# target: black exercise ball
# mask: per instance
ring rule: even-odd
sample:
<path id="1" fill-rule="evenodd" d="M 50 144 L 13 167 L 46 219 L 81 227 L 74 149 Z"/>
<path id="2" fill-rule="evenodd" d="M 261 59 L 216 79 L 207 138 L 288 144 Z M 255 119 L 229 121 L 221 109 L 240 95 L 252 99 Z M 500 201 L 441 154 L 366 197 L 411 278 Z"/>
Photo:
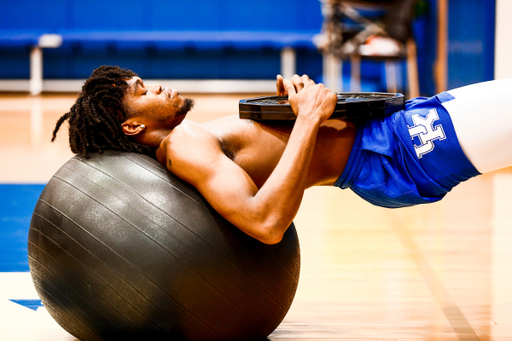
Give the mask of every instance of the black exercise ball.
<path id="1" fill-rule="evenodd" d="M 68 161 L 47 184 L 35 208 L 30 227 L 28 248 L 30 269 L 35 287 L 46 309 L 63 328 L 80 340 L 124 340 L 128 339 L 151 340 L 252 340 L 265 338 L 279 325 L 291 305 L 298 283 L 300 260 L 299 244 L 295 228 L 291 225 L 280 244 L 266 245 L 244 234 L 217 214 L 193 187 L 175 177 L 153 159 L 139 154 L 116 152 L 106 152 L 87 159 L 77 156 Z"/>

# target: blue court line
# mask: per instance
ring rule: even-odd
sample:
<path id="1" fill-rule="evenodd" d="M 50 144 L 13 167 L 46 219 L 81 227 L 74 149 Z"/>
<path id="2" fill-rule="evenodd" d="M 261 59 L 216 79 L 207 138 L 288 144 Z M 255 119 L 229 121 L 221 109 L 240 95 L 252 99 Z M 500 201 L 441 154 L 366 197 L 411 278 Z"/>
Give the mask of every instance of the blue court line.
<path id="1" fill-rule="evenodd" d="M 43 306 L 41 300 L 37 300 L 19 299 L 11 299 L 9 300 L 13 302 L 19 304 L 32 310 L 37 311 L 38 308 Z"/>
<path id="2" fill-rule="evenodd" d="M 0 184 L 0 272 L 12 272 L 29 271 L 27 250 L 28 232 L 33 211 L 40 195 L 45 186 L 41 184 Z"/>

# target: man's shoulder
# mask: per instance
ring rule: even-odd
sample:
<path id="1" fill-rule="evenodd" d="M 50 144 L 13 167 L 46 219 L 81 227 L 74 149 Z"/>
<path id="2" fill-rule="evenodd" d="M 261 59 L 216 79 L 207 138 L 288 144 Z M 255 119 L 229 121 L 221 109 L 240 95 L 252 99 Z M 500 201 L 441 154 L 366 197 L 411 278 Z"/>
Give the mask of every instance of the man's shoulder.
<path id="1" fill-rule="evenodd" d="M 165 139 L 160 148 L 164 150 L 167 157 L 187 164 L 194 163 L 222 152 L 219 139 L 200 124 L 190 121 L 184 121 L 171 132 Z"/>
<path id="2" fill-rule="evenodd" d="M 204 144 L 218 143 L 218 138 L 208 130 L 206 129 L 200 124 L 192 121 L 187 120 L 182 122 L 179 126 L 175 127 L 172 132 L 168 135 L 166 139 L 168 143 L 177 144 L 179 145 L 184 144 L 188 144 L 192 143 L 193 145 Z"/>
<path id="3" fill-rule="evenodd" d="M 171 132 L 163 142 L 157 152 L 157 157 L 159 161 L 167 167 L 167 169 L 182 179 L 194 185 L 210 177 L 217 171 L 218 165 L 227 159 L 223 152 L 219 138 L 196 122 L 187 122 L 182 123 Z"/>

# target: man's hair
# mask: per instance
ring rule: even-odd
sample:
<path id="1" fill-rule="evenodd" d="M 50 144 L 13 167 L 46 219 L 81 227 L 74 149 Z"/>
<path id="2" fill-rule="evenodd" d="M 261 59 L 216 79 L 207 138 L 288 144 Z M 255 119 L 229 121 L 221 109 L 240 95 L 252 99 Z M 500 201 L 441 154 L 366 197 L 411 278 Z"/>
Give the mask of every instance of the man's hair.
<path id="1" fill-rule="evenodd" d="M 69 141 L 72 152 L 87 157 L 92 153 L 100 153 L 106 150 L 113 150 L 142 153 L 154 157 L 155 151 L 152 147 L 131 141 L 123 131 L 120 125 L 129 117 L 123 107 L 122 100 L 128 87 L 126 80 L 138 75 L 132 71 L 115 66 L 101 66 L 94 71 L 84 84 L 77 100 L 70 110 L 57 121 L 52 138 L 52 143 L 64 120 L 68 120 L 69 126 Z"/>

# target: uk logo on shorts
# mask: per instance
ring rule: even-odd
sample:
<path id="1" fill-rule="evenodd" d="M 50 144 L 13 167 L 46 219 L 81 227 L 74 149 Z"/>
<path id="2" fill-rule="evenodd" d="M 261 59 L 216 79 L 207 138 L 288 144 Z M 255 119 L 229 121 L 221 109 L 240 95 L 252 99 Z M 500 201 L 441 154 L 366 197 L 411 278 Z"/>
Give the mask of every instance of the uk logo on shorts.
<path id="1" fill-rule="evenodd" d="M 421 144 L 414 146 L 418 159 L 433 150 L 435 146 L 433 141 L 447 139 L 441 124 L 434 126 L 434 121 L 438 120 L 439 118 L 438 114 L 435 108 L 428 111 L 427 117 L 422 117 L 417 114 L 411 116 L 414 124 L 412 127 L 408 126 L 409 131 L 411 138 L 418 137 Z"/>

